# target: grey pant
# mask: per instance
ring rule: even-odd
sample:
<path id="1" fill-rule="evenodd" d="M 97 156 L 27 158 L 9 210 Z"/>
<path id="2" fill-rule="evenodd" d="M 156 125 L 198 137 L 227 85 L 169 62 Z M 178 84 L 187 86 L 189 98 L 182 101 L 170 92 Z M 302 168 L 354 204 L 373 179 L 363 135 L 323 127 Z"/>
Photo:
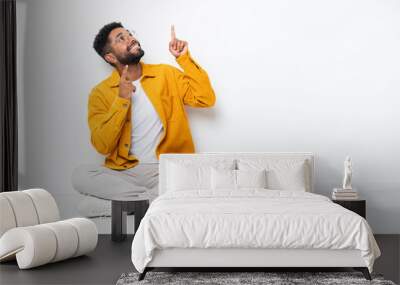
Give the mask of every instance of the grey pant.
<path id="1" fill-rule="evenodd" d="M 75 190 L 85 195 L 88 195 L 103 199 L 111 200 L 115 196 L 123 196 L 138 193 L 148 193 L 152 201 L 158 194 L 158 163 L 139 163 L 138 165 L 132 168 L 124 170 L 113 170 L 106 167 L 94 164 L 83 164 L 74 169 L 72 176 L 72 184 Z"/>

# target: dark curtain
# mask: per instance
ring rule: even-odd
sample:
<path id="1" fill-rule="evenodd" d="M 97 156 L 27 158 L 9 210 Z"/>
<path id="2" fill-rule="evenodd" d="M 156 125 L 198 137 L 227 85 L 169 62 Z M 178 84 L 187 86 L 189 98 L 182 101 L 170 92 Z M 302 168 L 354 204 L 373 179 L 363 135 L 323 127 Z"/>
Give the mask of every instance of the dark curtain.
<path id="1" fill-rule="evenodd" d="M 16 81 L 16 4 L 15 0 L 0 0 L 0 12 L 1 16 L 0 37 L 0 112 L 1 119 L 0 124 L 1 137 L 0 140 L 1 155 L 0 167 L 0 191 L 13 191 L 18 190 L 18 145 L 17 104 Z"/>

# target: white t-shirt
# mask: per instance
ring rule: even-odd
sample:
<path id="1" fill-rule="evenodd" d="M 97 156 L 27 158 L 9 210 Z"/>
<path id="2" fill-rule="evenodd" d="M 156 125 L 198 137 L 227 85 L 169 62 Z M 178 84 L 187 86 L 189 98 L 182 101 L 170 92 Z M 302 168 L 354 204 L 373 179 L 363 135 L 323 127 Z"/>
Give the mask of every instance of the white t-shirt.
<path id="1" fill-rule="evenodd" d="M 131 147 L 129 153 L 134 155 L 138 158 L 140 163 L 154 163 L 158 162 L 156 154 L 156 148 L 159 142 L 163 127 L 158 115 L 152 103 L 145 93 L 141 85 L 140 78 L 137 80 L 132 82 L 136 88 L 135 92 L 132 94 L 131 103 L 131 109 L 132 113 L 131 119 L 132 123 L 131 138 Z"/>

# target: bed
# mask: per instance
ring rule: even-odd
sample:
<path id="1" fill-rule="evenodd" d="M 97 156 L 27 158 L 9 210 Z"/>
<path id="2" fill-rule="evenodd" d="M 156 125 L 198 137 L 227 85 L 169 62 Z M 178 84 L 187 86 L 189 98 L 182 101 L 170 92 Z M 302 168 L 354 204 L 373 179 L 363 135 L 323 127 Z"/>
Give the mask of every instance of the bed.
<path id="1" fill-rule="evenodd" d="M 132 261 L 136 269 L 141 273 L 138 279 L 143 279 L 147 271 L 155 268 L 190 267 L 232 267 L 242 271 L 246 268 L 287 267 L 351 267 L 362 271 L 366 279 L 370 279 L 374 261 L 379 256 L 380 252 L 367 221 L 360 216 L 334 203 L 328 198 L 314 192 L 314 157 L 312 153 L 201 153 L 199 154 L 162 154 L 160 160 L 159 197 L 152 203 L 135 234 L 132 244 Z"/>

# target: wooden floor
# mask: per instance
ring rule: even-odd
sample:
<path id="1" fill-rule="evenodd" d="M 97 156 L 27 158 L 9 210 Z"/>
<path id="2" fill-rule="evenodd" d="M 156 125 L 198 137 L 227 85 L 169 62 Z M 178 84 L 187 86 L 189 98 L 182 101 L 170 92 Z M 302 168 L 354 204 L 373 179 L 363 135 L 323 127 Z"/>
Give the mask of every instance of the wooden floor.
<path id="1" fill-rule="evenodd" d="M 15 262 L 11 262 L 0 264 L 0 285 L 17 284 L 115 284 L 121 274 L 125 272 L 135 271 L 130 258 L 130 252 L 132 237 L 123 242 L 119 243 L 112 242 L 109 235 L 100 235 L 98 245 L 95 251 L 88 255 L 28 270 L 19 270 Z M 385 278 L 393 281 L 399 284 L 400 274 L 400 235 L 376 235 L 375 237 L 383 254 L 375 263 L 375 272 L 384 274 Z"/>

